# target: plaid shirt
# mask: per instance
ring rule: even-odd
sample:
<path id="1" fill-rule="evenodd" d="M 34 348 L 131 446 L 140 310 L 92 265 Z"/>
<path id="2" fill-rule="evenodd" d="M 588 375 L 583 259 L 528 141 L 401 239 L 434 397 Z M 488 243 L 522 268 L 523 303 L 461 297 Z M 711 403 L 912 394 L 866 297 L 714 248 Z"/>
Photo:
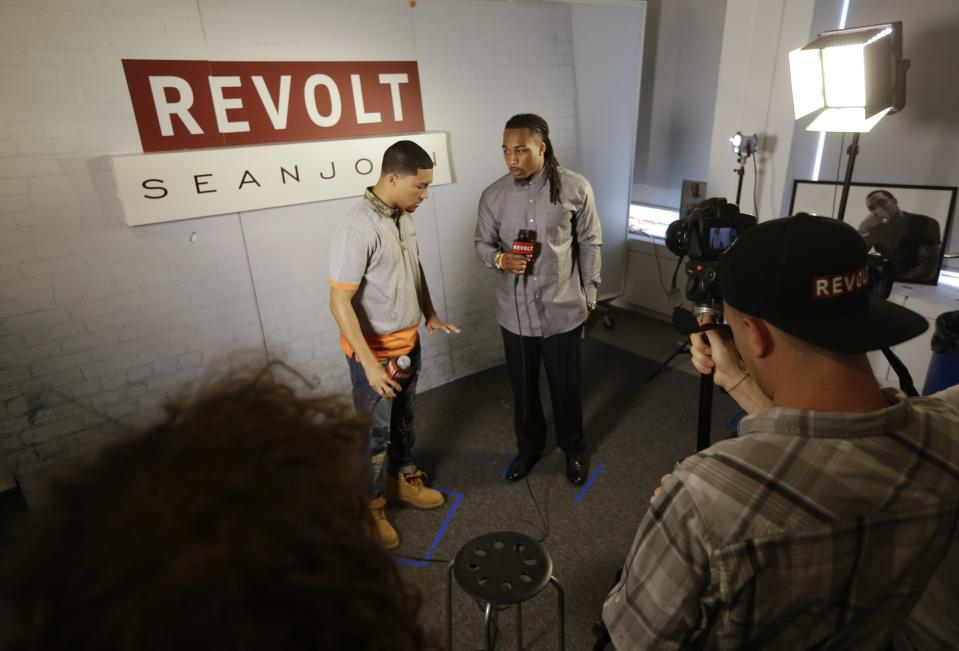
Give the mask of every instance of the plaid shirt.
<path id="1" fill-rule="evenodd" d="M 908 399 L 897 391 L 886 390 L 892 406 L 867 415 L 775 408 L 742 419 L 738 437 L 723 441 L 681 462 L 642 521 L 620 580 L 605 601 L 603 616 L 617 650 L 693 648 L 714 649 L 880 649 L 899 630 L 947 553 L 956 556 L 955 532 L 959 515 L 959 386 L 930 398 Z M 958 577 L 935 577 L 949 582 L 946 599 L 955 600 Z"/>

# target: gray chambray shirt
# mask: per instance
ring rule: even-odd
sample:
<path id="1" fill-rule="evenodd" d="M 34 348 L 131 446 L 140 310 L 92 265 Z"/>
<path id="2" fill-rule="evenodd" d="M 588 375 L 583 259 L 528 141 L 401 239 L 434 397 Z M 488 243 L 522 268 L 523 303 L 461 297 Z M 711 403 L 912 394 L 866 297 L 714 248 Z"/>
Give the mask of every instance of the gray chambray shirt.
<path id="1" fill-rule="evenodd" d="M 587 301 L 595 302 L 601 280 L 601 226 L 589 180 L 572 171 L 559 166 L 562 188 L 559 204 L 550 204 L 550 190 L 543 171 L 524 181 L 516 181 L 508 173 L 485 189 L 480 199 L 474 240 L 476 252 L 486 266 L 495 269 L 495 256 L 502 251 L 509 252 L 521 228 L 534 231 L 537 244 L 537 253 L 527 272 L 515 282 L 513 273 L 498 271 L 495 300 L 495 313 L 498 324 L 515 334 L 546 337 L 570 331 L 587 319 Z"/>

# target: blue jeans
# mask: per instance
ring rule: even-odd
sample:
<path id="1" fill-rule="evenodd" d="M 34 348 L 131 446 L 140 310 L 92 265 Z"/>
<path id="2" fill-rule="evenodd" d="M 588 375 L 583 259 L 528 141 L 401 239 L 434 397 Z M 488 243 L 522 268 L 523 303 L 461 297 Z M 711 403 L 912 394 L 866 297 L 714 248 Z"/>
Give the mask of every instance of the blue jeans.
<path id="1" fill-rule="evenodd" d="M 419 342 L 410 354 L 413 375 L 396 397 L 391 399 L 380 397 L 369 384 L 363 367 L 356 359 L 355 354 L 347 359 L 350 371 L 353 403 L 357 414 L 370 416 L 369 450 L 371 485 L 371 498 L 382 494 L 384 487 L 384 460 L 392 474 L 398 471 L 411 472 L 414 468 L 411 452 L 416 439 L 413 424 L 416 385 L 421 365 L 420 347 Z"/>

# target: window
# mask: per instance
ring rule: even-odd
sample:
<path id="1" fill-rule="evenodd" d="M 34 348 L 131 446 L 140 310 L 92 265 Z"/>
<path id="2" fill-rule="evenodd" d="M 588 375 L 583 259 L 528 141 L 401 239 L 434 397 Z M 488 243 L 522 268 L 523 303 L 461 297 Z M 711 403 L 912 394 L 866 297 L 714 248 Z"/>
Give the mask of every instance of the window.
<path id="1" fill-rule="evenodd" d="M 679 218 L 679 211 L 675 209 L 665 208 L 632 203 L 629 210 L 628 233 L 653 238 L 664 239 L 667 227 Z"/>

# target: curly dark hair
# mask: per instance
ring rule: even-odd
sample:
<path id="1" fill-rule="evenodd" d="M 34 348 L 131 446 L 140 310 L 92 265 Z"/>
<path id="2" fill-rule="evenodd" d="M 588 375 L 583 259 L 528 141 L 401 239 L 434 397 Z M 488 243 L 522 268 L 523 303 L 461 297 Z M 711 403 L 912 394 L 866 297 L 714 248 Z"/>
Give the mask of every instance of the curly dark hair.
<path id="1" fill-rule="evenodd" d="M 416 620 L 422 603 L 418 592 L 402 580 L 395 565 L 375 542 L 369 508 L 365 448 L 369 425 L 340 400 L 299 394 L 290 384 L 274 379 L 275 365 L 261 372 L 227 376 L 190 397 L 167 402 L 164 419 L 141 434 L 106 447 L 92 464 L 52 483 L 51 508 L 35 518 L 0 586 L 14 621 L 8 648 L 15 650 L 159 649 L 316 650 L 415 650 L 429 647 Z"/>

